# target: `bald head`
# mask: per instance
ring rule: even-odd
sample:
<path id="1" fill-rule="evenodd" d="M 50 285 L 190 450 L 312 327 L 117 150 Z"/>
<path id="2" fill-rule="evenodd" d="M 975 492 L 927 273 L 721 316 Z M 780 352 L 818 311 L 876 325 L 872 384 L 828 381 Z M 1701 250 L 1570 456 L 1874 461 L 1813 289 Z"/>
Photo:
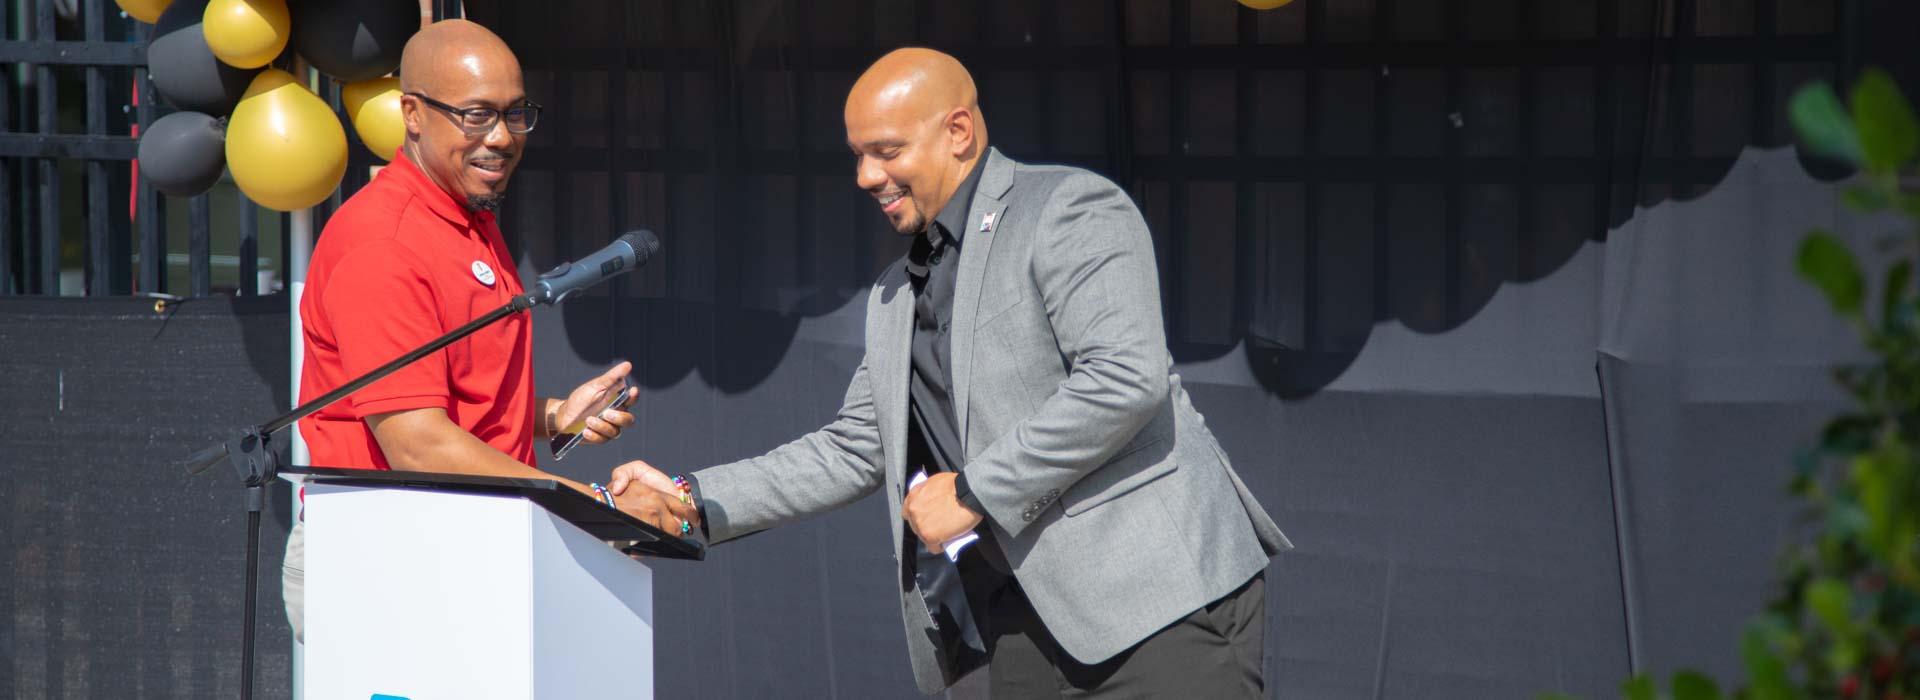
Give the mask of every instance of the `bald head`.
<path id="1" fill-rule="evenodd" d="M 925 230 L 987 151 L 987 129 L 980 111 L 975 83 L 966 68 L 950 55 L 925 48 L 906 48 L 887 53 L 864 72 L 849 93 L 844 111 L 849 146 L 859 157 L 856 175 L 858 185 L 874 195 L 898 232 L 910 234 Z"/>
<path id="2" fill-rule="evenodd" d="M 969 72 L 952 56 L 935 50 L 920 48 L 906 48 L 890 52 L 874 63 L 858 80 L 849 95 L 846 108 L 849 113 L 858 110 L 874 112 L 904 111 L 925 118 L 937 118 L 954 109 L 964 109 L 974 113 L 977 121 L 978 102 L 975 84 Z"/>
<path id="3" fill-rule="evenodd" d="M 465 20 L 449 20 L 432 24 L 416 33 L 404 47 L 401 66 L 402 108 L 408 134 L 404 150 L 408 158 L 445 191 L 474 210 L 494 210 L 500 205 L 509 179 L 519 159 L 527 134 L 512 132 L 514 124 L 530 129 L 526 121 L 513 122 L 502 115 L 510 111 L 524 118 L 528 108 L 519 61 L 499 36 L 482 26 Z M 495 116 L 490 125 L 487 109 Z"/>
<path id="4" fill-rule="evenodd" d="M 403 91 L 432 93 L 449 85 L 486 78 L 498 74 L 511 74 L 515 83 L 520 81 L 520 68 L 516 57 L 501 38 L 483 26 L 463 19 L 450 19 L 431 24 L 414 34 L 403 49 L 400 78 Z"/>

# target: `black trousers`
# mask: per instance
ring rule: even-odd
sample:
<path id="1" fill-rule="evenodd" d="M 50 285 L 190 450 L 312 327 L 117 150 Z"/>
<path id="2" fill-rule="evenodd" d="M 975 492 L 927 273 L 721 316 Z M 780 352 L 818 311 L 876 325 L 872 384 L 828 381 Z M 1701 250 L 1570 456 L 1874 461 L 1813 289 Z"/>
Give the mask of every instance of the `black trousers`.
<path id="1" fill-rule="evenodd" d="M 1051 698 L 1256 698 L 1264 696 L 1263 660 L 1265 635 L 1264 571 L 1232 592 L 1192 613 L 1115 657 L 1096 664 L 1083 664 L 1066 653 L 1051 635 L 1011 576 L 982 599 L 974 599 L 975 611 L 984 610 L 990 694 L 996 700 Z"/>

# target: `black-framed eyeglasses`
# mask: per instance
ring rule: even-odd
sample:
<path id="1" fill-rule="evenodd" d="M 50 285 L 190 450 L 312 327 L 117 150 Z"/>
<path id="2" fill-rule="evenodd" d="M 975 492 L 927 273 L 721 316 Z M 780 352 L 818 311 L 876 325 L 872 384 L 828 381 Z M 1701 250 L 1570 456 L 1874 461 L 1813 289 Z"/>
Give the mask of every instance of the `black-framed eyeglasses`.
<path id="1" fill-rule="evenodd" d="M 428 105 L 452 115 L 462 130 L 470 136 L 484 134 L 490 131 L 504 119 L 509 133 L 524 134 L 533 131 L 543 107 L 527 99 L 520 105 L 501 110 L 485 107 L 462 108 L 444 103 L 417 92 L 407 93 L 419 99 Z"/>

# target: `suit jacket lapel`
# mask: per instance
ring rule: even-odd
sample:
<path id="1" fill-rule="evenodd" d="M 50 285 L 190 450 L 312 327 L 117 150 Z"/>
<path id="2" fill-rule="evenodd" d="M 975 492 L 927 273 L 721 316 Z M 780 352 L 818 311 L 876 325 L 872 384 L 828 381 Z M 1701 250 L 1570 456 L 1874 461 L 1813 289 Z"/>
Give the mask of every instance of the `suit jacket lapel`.
<path id="1" fill-rule="evenodd" d="M 874 339 L 884 339 L 885 345 L 873 349 L 869 371 L 872 378 L 877 420 L 882 428 L 884 467 L 894 479 L 893 483 L 904 487 L 905 477 L 904 473 L 913 326 L 914 296 L 904 271 L 888 275 L 886 282 L 892 289 L 882 289 L 881 301 L 874 324 Z"/>
<path id="2" fill-rule="evenodd" d="M 969 405 L 973 349 L 975 345 L 974 327 L 986 265 L 990 257 L 992 243 L 999 234 L 994 230 L 983 230 L 982 223 L 991 216 L 997 230 L 1007 207 L 1004 197 L 1012 184 L 1012 163 L 994 149 L 990 149 L 979 166 L 983 168 L 967 221 L 967 229 L 955 288 L 950 352 L 952 368 L 954 410 L 963 453 L 969 460 L 973 453 L 968 445 Z"/>

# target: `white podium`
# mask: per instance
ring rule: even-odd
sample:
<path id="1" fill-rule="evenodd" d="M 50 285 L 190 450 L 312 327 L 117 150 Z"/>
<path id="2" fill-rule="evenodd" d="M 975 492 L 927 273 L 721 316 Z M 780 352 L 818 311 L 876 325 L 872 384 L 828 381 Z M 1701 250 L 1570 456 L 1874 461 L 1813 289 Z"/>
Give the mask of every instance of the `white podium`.
<path id="1" fill-rule="evenodd" d="M 436 483 L 443 475 L 400 475 L 352 470 L 312 470 L 358 473 L 345 480 L 310 477 L 305 491 L 306 564 L 304 698 L 458 700 L 486 698 L 651 698 L 653 694 L 653 616 L 650 569 L 606 544 L 605 539 L 638 539 L 652 534 L 621 535 L 639 523 L 548 481 L 492 480 L 469 476 Z M 538 487 L 532 492 L 474 486 L 489 483 Z M 662 546 L 689 546 L 671 537 Z"/>

